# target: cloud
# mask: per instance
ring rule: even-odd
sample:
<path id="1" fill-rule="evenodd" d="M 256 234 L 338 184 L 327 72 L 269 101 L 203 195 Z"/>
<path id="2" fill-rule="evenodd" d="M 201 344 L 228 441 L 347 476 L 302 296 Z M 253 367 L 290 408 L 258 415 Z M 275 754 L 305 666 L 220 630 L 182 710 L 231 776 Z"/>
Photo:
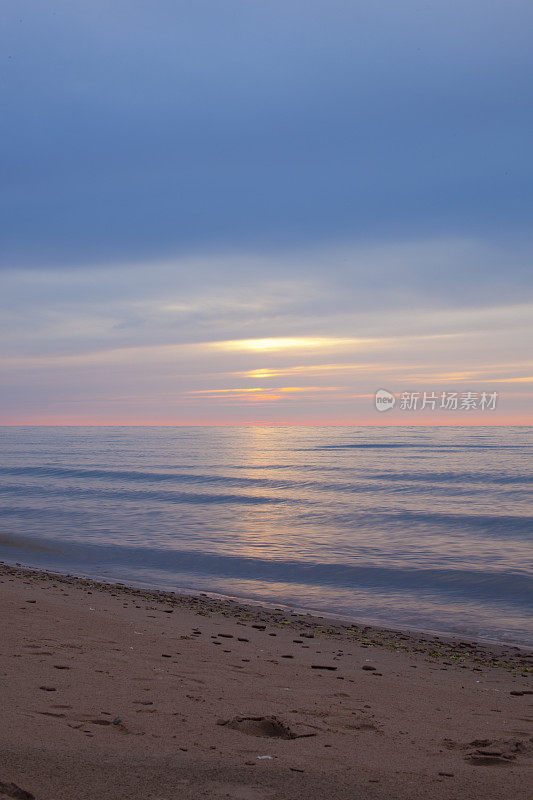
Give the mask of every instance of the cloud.
<path id="1" fill-rule="evenodd" d="M 131 418 L 197 420 L 195 403 L 202 405 L 202 420 L 218 419 L 210 409 L 224 405 L 223 421 L 237 419 L 230 405 L 255 396 L 299 418 L 349 419 L 354 403 L 368 403 L 377 382 L 399 389 L 426 381 L 499 385 L 520 412 L 532 370 L 529 349 L 533 300 L 531 214 L 530 106 L 525 102 L 533 61 L 529 39 L 533 10 L 524 0 L 495 4 L 466 0 L 459 7 L 442 0 L 423 6 L 413 0 L 347 4 L 344 0 L 244 3 L 239 0 L 136 4 L 98 0 L 54 3 L 6 0 L 3 7 L 6 58 L 0 97 L 5 118 L 2 144 L 6 169 L 0 193 L 0 327 L 4 417 L 34 419 L 40 405 L 54 418 L 110 419 L 120 405 Z M 283 377 L 299 391 L 280 391 Z M 321 391 L 303 391 L 307 381 Z"/>
<path id="2" fill-rule="evenodd" d="M 258 339 L 366 339 L 386 336 L 452 333 L 488 326 L 517 326 L 520 319 L 527 324 L 528 303 L 533 297 L 531 278 L 520 277 L 533 257 L 533 248 L 517 245 L 504 249 L 489 242 L 453 238 L 368 245 L 357 244 L 268 252 L 223 252 L 163 260 L 88 266 L 83 270 L 8 270 L 1 274 L 2 300 L 0 304 L 0 327 L 5 351 L 17 353 L 67 354 L 124 347 Z M 25 322 L 31 316 L 31 329 Z"/>
<path id="3" fill-rule="evenodd" d="M 234 340 L 213 342 L 211 346 L 216 349 L 228 351 L 249 351 L 262 353 L 266 352 L 270 353 L 291 350 L 301 351 L 334 349 L 338 351 L 348 348 L 352 350 L 366 344 L 368 340 L 328 337 L 324 336 L 320 337 L 309 336 L 305 337 L 291 336 L 293 337 L 283 337 L 261 338 Z"/>
<path id="4" fill-rule="evenodd" d="M 527 34 L 533 21 L 531 4 L 517 0 L 503 4 L 464 0 L 460 9 L 443 0 L 421 7 L 415 0 L 356 3 L 299 0 L 295 2 L 243 3 L 238 0 L 144 4 L 59 1 L 53 7 L 34 0 L 5 0 L 3 7 L 5 67 L 0 100 L 5 113 L 2 153 L 9 165 L 0 198 L 4 266 L 83 268 L 87 261 L 116 262 L 236 248 L 273 250 L 342 241 L 393 241 L 403 238 L 500 235 L 504 238 L 527 238 L 531 211 L 529 137 L 531 110 L 526 102 L 533 59 Z"/>

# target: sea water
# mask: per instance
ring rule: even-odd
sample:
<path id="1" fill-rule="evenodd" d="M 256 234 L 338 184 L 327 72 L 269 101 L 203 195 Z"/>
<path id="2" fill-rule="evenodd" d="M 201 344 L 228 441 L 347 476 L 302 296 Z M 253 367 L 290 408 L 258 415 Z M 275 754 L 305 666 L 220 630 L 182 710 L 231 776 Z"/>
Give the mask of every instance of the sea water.
<path id="1" fill-rule="evenodd" d="M 381 625 L 532 644 L 533 566 L 533 524 L 531 494 L 533 437 L 531 428 L 449 427 L 246 427 L 0 427 L 0 559 L 7 562 L 173 590 L 197 590 L 305 609 Z"/>

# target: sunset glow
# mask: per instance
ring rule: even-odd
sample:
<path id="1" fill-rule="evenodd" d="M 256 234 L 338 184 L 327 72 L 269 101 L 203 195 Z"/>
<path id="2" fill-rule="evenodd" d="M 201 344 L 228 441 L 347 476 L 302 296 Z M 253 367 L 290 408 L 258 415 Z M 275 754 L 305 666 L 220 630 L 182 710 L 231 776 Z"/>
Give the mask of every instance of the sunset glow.
<path id="1" fill-rule="evenodd" d="M 289 350 L 307 350 L 354 347 L 358 345 L 364 344 L 364 340 L 359 340 L 346 338 L 322 337 L 288 337 L 284 338 L 272 338 L 239 340 L 215 342 L 211 345 L 216 349 L 234 351 L 246 351 L 275 352 Z"/>
<path id="2" fill-rule="evenodd" d="M 61 12 L 30 0 L 27 14 L 8 1 L 4 16 L 9 45 L 2 91 L 4 159 L 9 166 L 3 189 L 0 271 L 0 423 L 91 424 L 262 424 L 469 425 L 522 424 L 532 417 L 533 319 L 531 214 L 528 104 L 531 49 L 515 13 L 466 1 L 458 24 L 454 7 L 443 2 L 421 12 L 417 4 L 322 4 L 230 3 L 229 11 L 208 0 L 206 14 L 194 5 L 138 4 L 126 15 L 100 1 L 61 4 Z M 374 396 L 381 389 L 395 396 L 395 405 L 378 412 Z M 480 410 L 472 400 L 498 393 L 497 406 Z M 458 407 L 446 398 L 456 392 Z"/>

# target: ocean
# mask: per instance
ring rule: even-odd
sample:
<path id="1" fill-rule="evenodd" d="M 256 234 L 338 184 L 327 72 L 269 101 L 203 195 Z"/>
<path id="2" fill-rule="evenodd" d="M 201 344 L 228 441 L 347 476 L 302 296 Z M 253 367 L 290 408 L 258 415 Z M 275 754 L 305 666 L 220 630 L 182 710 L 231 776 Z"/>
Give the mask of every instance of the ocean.
<path id="1" fill-rule="evenodd" d="M 202 591 L 337 616 L 363 623 L 533 645 L 533 522 L 531 498 L 533 437 L 531 427 L 448 427 L 8 427 L 0 428 L 0 561 L 169 590 Z"/>

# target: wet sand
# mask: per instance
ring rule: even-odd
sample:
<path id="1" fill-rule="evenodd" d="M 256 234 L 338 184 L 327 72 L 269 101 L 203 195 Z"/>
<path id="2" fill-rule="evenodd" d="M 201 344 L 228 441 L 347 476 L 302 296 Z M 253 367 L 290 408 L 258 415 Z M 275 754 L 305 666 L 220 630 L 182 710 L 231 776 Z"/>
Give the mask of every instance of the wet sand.
<path id="1" fill-rule="evenodd" d="M 223 600 L 138 589 L 0 565 L 2 712 L 0 731 L 0 798 L 68 800 L 230 798 L 241 800 L 293 800 L 378 798 L 456 800 L 507 798 L 527 800 L 533 784 L 533 658 L 531 651 L 385 630 Z"/>

